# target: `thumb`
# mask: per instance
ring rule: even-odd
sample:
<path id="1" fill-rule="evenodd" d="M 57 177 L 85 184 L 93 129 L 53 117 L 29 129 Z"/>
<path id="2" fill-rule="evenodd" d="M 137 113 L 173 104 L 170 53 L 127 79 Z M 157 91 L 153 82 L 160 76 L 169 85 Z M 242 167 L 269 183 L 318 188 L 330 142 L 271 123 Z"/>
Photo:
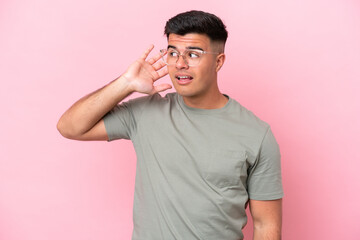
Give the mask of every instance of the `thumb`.
<path id="1" fill-rule="evenodd" d="M 154 86 L 155 91 L 157 92 L 161 92 L 172 88 L 173 87 L 169 84 L 163 83 L 165 84 L 160 84 L 156 86 Z"/>

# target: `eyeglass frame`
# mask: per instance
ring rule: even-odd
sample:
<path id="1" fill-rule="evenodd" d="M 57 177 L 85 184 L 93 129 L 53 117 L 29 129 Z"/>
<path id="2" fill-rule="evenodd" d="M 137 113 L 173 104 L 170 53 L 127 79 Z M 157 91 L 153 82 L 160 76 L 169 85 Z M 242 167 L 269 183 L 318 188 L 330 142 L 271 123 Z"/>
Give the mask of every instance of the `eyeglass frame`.
<path id="1" fill-rule="evenodd" d="M 182 53 L 181 53 L 175 49 L 172 49 L 178 53 L 177 59 L 176 59 L 175 63 L 170 64 L 166 62 L 166 61 L 164 58 L 165 55 L 164 52 L 167 52 L 169 48 L 167 49 L 160 49 L 161 57 L 162 61 L 167 65 L 176 65 L 180 57 L 181 56 L 182 56 L 184 61 L 187 66 L 192 67 L 198 66 L 200 62 L 201 58 L 203 54 L 220 54 L 222 53 L 206 51 L 199 49 L 187 49 Z M 189 65 L 185 56 L 184 53 L 189 52 L 189 51 L 193 51 L 197 52 L 202 54 L 201 55 L 199 58 L 199 62 L 195 65 Z"/>

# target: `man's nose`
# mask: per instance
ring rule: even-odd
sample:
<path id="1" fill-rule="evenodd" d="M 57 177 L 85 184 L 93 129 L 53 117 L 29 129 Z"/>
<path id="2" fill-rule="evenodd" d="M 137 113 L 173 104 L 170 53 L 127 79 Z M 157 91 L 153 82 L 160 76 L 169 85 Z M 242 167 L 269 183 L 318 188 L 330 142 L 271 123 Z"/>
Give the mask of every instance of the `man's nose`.
<path id="1" fill-rule="evenodd" d="M 177 60 L 176 64 L 176 68 L 181 69 L 185 69 L 185 68 L 187 69 L 189 67 L 183 55 L 180 55 L 178 59 Z"/>

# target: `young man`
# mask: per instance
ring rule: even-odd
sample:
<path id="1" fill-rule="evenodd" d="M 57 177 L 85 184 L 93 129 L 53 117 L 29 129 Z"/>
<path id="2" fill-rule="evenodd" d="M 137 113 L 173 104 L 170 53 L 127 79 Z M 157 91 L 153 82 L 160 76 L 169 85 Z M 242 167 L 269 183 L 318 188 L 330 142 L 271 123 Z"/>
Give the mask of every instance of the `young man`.
<path id="1" fill-rule="evenodd" d="M 66 111 L 59 121 L 58 128 L 61 134 L 67 138 L 79 140 L 101 140 L 132 139 L 138 158 L 134 202 L 134 221 L 133 240 L 210 239 L 218 240 L 243 239 L 242 229 L 247 221 L 245 209 L 249 202 L 254 224 L 254 239 L 281 239 L 281 199 L 283 195 L 281 180 L 280 157 L 278 146 L 268 125 L 227 95 L 222 94 L 219 90 L 217 82 L 217 74 L 225 60 L 224 48 L 227 37 L 227 32 L 221 20 L 215 15 L 199 11 L 192 11 L 178 14 L 167 22 L 165 30 L 168 40 L 168 47 L 150 59 L 146 60 L 153 47 L 149 47 L 141 57 L 129 67 L 125 73 L 101 89 L 82 98 Z M 172 88 L 169 84 L 153 85 L 156 81 L 168 73 L 177 92 L 162 97 L 157 93 Z M 147 94 L 147 96 L 119 103 L 134 91 Z"/>

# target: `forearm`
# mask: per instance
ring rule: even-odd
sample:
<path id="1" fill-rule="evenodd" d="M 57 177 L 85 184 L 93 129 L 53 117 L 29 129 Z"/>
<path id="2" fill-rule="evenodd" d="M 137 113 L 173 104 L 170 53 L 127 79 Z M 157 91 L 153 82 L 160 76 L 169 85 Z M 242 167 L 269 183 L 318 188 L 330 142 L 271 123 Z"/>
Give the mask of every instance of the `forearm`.
<path id="1" fill-rule="evenodd" d="M 85 133 L 89 130 L 99 121 L 103 118 L 103 116 L 113 108 L 127 96 L 132 93 L 132 91 L 126 78 L 119 77 L 107 85 L 100 89 L 92 93 L 87 95 L 79 100 L 74 104 L 63 114 L 58 123 L 57 127 L 61 134 L 66 137 L 71 138 L 81 135 Z"/>

